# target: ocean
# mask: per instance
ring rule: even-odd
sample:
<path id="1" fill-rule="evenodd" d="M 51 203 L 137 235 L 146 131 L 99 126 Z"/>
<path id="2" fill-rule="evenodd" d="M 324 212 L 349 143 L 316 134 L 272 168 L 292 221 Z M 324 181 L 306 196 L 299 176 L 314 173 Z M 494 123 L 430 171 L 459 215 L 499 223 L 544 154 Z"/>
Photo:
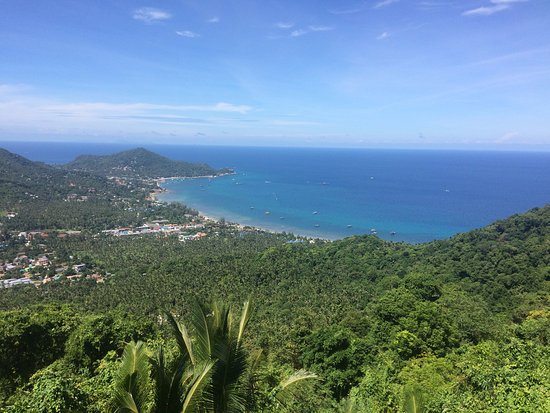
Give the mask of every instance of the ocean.
<path id="1" fill-rule="evenodd" d="M 336 239 L 358 234 L 372 233 L 384 239 L 417 243 L 446 238 L 458 233 L 470 230 L 550 202 L 550 153 L 521 152 L 392 150 L 189 146 L 142 145 L 148 149 L 174 159 L 208 163 L 215 167 L 233 167 L 237 174 L 213 179 L 170 180 L 164 184 L 168 192 L 161 197 L 166 201 L 182 202 L 210 216 L 273 230 L 331 239 Z M 106 154 L 132 148 L 137 145 L 119 144 L 0 142 L 0 146 L 34 160 L 50 163 L 65 163 L 80 154 Z"/>

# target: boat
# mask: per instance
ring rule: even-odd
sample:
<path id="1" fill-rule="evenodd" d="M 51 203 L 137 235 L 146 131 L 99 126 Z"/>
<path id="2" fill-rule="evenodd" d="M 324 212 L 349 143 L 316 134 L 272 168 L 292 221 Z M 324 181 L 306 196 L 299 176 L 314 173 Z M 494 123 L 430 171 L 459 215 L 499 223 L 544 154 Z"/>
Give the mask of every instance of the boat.
<path id="1" fill-rule="evenodd" d="M 250 209 L 255 209 L 255 207 L 254 206 L 250 206 Z"/>
<path id="2" fill-rule="evenodd" d="M 313 226 L 317 227 L 320 227 L 320 224 L 316 224 Z"/>
<path id="3" fill-rule="evenodd" d="M 391 236 L 395 236 L 396 234 L 396 232 L 395 231 L 391 231 L 390 234 Z"/>
<path id="4" fill-rule="evenodd" d="M 312 211 L 314 212 L 311 214 L 316 215 L 320 212 L 316 211 Z"/>
<path id="5" fill-rule="evenodd" d="M 347 227 L 348 228 L 352 228 L 352 225 L 348 224 Z"/>
<path id="6" fill-rule="evenodd" d="M 369 231 L 372 233 L 376 233 L 376 229 L 374 228 L 373 228 Z"/>
<path id="7" fill-rule="evenodd" d="M 269 211 L 265 211 L 265 215 L 269 215 L 272 213 Z"/>

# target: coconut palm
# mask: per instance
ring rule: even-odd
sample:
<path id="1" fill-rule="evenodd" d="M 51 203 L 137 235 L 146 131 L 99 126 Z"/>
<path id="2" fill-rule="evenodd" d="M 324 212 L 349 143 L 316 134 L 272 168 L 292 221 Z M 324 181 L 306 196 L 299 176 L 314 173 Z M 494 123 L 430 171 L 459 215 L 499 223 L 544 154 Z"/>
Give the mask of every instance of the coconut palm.
<path id="1" fill-rule="evenodd" d="M 115 382 L 114 405 L 114 412 L 121 413 L 167 413 L 180 412 L 184 413 L 200 411 L 207 400 L 205 390 L 208 385 L 213 363 L 207 363 L 200 367 L 195 365 L 188 369 L 179 359 L 175 367 L 171 369 L 167 367 L 162 347 L 152 357 L 143 342 L 130 342 L 125 348 Z"/>
<path id="2" fill-rule="evenodd" d="M 252 411 L 258 394 L 258 376 L 259 354 L 252 358 L 243 346 L 243 337 L 251 314 L 249 302 L 245 302 L 240 316 L 237 320 L 229 307 L 219 303 L 213 303 L 209 306 L 197 303 L 192 308 L 190 316 L 190 330 L 171 314 L 166 315 L 172 328 L 179 350 L 176 362 L 167 366 L 162 347 L 151 356 L 143 343 L 129 343 L 125 349 L 115 387 L 115 412 L 120 413 L 160 413 L 191 412 L 236 413 Z M 300 370 L 284 380 L 270 392 L 269 397 L 272 404 L 280 411 L 291 404 L 299 395 L 304 383 L 317 377 L 314 374 Z"/>

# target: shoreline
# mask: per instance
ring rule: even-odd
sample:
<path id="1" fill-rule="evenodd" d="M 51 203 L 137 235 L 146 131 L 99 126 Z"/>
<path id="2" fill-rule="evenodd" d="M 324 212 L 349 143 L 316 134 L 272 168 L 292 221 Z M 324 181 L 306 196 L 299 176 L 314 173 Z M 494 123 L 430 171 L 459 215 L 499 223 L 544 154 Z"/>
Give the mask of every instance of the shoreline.
<path id="1" fill-rule="evenodd" d="M 241 230 L 253 230 L 261 232 L 266 232 L 272 234 L 280 234 L 284 233 L 291 234 L 297 238 L 303 238 L 309 240 L 320 240 L 326 242 L 333 242 L 335 239 L 311 235 L 300 234 L 292 231 L 287 231 L 252 225 L 244 224 L 227 220 L 227 223 L 235 226 Z M 152 191 L 149 195 L 151 200 L 156 202 L 169 203 L 158 198 L 159 195 L 171 192 L 166 188 L 161 186 L 162 183 L 172 180 L 199 179 L 212 179 L 230 175 L 235 175 L 238 173 L 234 172 L 216 175 L 189 177 L 164 177 L 155 179 L 159 192 Z M 198 216 L 206 221 L 214 223 L 219 223 L 221 219 L 206 213 L 198 209 L 192 207 L 186 204 L 182 201 L 174 201 L 194 209 L 198 212 Z"/>
<path id="2" fill-rule="evenodd" d="M 232 172 L 228 172 L 217 175 L 207 175 L 186 177 L 184 176 L 162 177 L 158 178 L 153 178 L 150 180 L 154 182 L 159 190 L 159 191 L 154 190 L 149 193 L 150 200 L 157 202 L 166 202 L 158 200 L 158 195 L 160 194 L 169 192 L 169 190 L 161 186 L 161 184 L 167 181 L 174 180 L 199 179 L 212 179 L 237 174 L 233 170 Z M 209 217 L 203 216 L 211 220 L 216 220 Z M 200 216 L 200 211 L 198 211 Z"/>

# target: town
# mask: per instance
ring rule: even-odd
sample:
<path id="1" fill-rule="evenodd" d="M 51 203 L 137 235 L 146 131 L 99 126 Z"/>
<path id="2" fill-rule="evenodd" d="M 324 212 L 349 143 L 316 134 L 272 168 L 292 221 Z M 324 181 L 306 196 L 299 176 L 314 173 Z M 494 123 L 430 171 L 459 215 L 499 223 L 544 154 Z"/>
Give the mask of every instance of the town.
<path id="1" fill-rule="evenodd" d="M 38 287 L 53 282 L 73 282 L 83 280 L 99 283 L 103 283 L 111 274 L 97 268 L 91 263 L 85 263 L 77 261 L 71 256 L 64 260 L 57 258 L 54 252 L 49 251 L 45 243 L 48 240 L 63 240 L 70 237 L 142 237 L 146 236 L 169 237 L 176 237 L 182 243 L 200 240 L 210 236 L 218 237 L 222 234 L 234 233 L 263 232 L 257 228 L 216 220 L 202 216 L 186 216 L 189 222 L 182 224 L 171 223 L 167 220 L 154 220 L 139 226 L 120 227 L 101 231 L 94 234 L 87 233 L 77 230 L 43 230 L 14 232 L 13 236 L 20 247 L 12 258 L 0 260 L 0 288 L 8 288 L 31 285 Z M 0 250 L 6 247 L 6 243 L 2 243 Z"/>

